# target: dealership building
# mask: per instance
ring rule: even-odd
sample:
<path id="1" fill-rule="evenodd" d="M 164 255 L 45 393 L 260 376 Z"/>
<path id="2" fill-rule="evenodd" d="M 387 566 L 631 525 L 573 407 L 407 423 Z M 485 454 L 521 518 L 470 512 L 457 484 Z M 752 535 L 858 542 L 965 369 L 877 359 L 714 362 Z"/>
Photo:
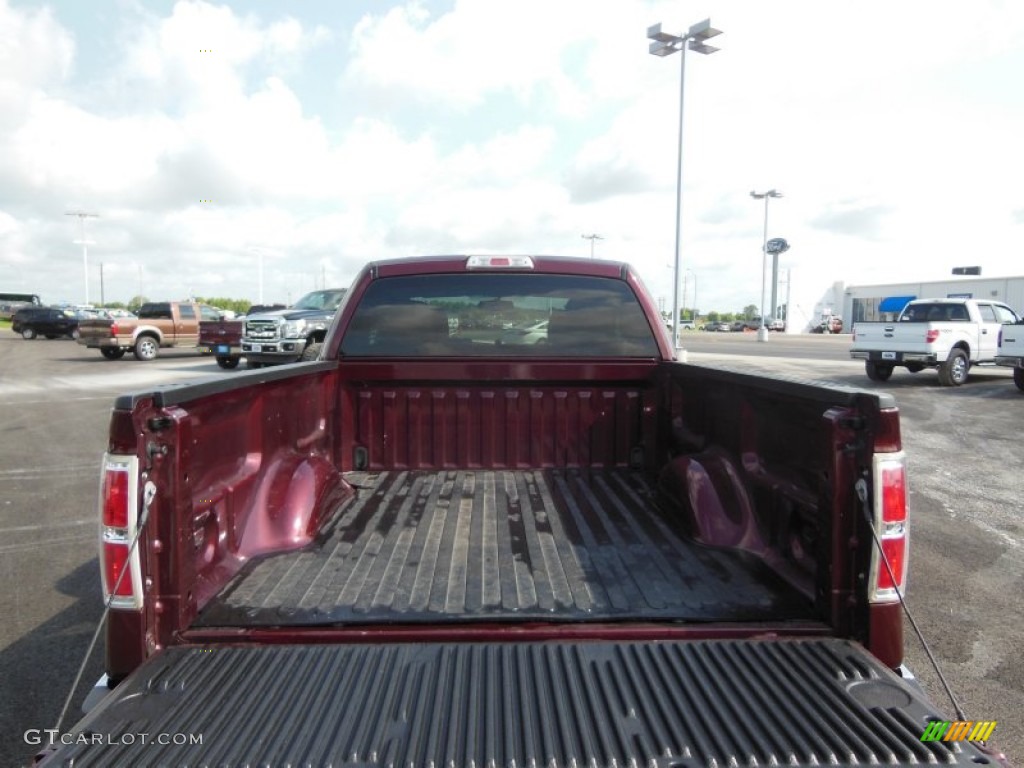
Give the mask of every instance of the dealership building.
<path id="1" fill-rule="evenodd" d="M 908 301 L 917 298 L 968 298 L 992 300 L 1005 303 L 1019 315 L 1024 316 L 1024 276 L 1008 277 L 953 277 L 944 280 L 849 286 L 841 282 L 835 283 L 821 295 L 811 311 L 798 318 L 794 312 L 795 325 L 805 325 L 791 328 L 792 332 L 806 332 L 824 317 L 832 315 L 841 316 L 846 331 L 857 321 L 887 321 L 895 318 Z"/>

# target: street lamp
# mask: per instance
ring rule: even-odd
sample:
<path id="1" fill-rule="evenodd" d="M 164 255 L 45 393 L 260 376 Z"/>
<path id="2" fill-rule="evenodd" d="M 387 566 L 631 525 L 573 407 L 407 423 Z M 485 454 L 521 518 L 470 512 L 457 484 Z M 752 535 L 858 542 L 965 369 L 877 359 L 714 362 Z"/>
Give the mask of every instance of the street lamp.
<path id="1" fill-rule="evenodd" d="M 720 49 L 706 44 L 707 40 L 722 33 L 711 27 L 709 18 L 705 20 L 691 26 L 685 34 L 673 35 L 662 31 L 660 23 L 647 28 L 647 37 L 652 41 L 649 46 L 649 53 L 656 56 L 665 57 L 677 52 L 681 53 L 677 174 L 676 195 L 675 256 L 674 264 L 672 328 L 674 346 L 678 347 L 679 299 L 679 285 L 681 258 L 680 251 L 682 191 L 684 91 L 685 81 L 685 53 L 687 49 L 707 55 Z"/>
<path id="2" fill-rule="evenodd" d="M 98 218 L 99 214 L 81 210 L 67 211 L 65 215 L 78 217 L 80 226 L 80 238 L 74 243 L 82 245 L 83 251 L 83 255 L 85 298 L 85 304 L 89 305 L 89 281 L 88 266 L 87 245 L 93 243 L 87 239 L 85 229 L 85 219 L 90 217 L 94 218 Z"/>
<path id="3" fill-rule="evenodd" d="M 582 234 L 581 238 L 590 240 L 590 258 L 594 260 L 594 244 L 595 240 L 603 240 L 604 238 L 597 234 L 589 234 L 591 235 Z"/>
<path id="4" fill-rule="evenodd" d="M 761 321 L 757 337 L 758 342 L 766 342 L 768 338 L 768 329 L 765 323 L 766 282 L 768 247 L 767 231 L 768 225 L 768 203 L 771 198 L 781 198 L 783 194 L 774 189 L 762 193 L 750 191 L 751 197 L 758 200 L 763 199 L 765 203 L 764 210 L 763 249 L 762 283 L 762 292 L 760 309 Z"/>
<path id="5" fill-rule="evenodd" d="M 258 302 L 260 305 L 264 304 L 264 262 L 265 250 L 259 247 L 251 246 L 248 249 L 250 253 L 258 256 Z"/>

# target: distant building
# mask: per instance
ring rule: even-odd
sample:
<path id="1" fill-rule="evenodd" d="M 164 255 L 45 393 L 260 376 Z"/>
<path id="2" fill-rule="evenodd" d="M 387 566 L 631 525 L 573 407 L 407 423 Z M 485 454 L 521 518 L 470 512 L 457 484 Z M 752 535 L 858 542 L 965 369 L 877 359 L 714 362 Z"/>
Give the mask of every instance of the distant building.
<path id="1" fill-rule="evenodd" d="M 859 321 L 893 320 L 910 300 L 917 298 L 962 298 L 989 299 L 1005 303 L 1020 315 L 1024 315 L 1024 276 L 1011 277 L 959 277 L 936 281 L 911 282 L 861 286 L 850 286 L 841 291 L 841 313 L 847 328 Z M 834 286 L 832 293 L 837 304 L 840 298 Z"/>

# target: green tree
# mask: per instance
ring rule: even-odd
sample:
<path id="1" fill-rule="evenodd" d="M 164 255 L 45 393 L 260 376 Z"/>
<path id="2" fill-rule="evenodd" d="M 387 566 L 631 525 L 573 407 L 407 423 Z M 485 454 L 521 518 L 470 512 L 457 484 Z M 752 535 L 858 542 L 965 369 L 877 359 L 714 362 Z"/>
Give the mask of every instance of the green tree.
<path id="1" fill-rule="evenodd" d="M 136 311 L 144 304 L 150 301 L 147 297 L 140 295 L 136 295 L 129 300 L 127 308 L 132 311 Z"/>
<path id="2" fill-rule="evenodd" d="M 753 318 L 758 315 L 758 309 L 756 305 L 751 304 L 744 307 L 742 312 L 743 318 L 749 320 Z"/>
<path id="3" fill-rule="evenodd" d="M 718 322 L 721 318 L 720 314 L 716 311 L 712 311 L 708 313 L 706 318 L 708 322 Z"/>
<path id="4" fill-rule="evenodd" d="M 239 314 L 246 314 L 252 306 L 252 302 L 246 299 L 234 299 L 223 297 L 209 297 L 211 298 L 196 297 L 194 300 L 199 303 L 205 304 L 216 307 L 222 310 L 229 310 Z"/>

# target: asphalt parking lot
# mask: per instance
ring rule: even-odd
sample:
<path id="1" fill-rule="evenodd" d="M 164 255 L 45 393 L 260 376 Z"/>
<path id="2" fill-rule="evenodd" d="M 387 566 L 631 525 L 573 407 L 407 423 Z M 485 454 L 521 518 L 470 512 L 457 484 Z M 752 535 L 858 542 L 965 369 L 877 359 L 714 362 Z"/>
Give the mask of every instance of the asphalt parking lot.
<path id="1" fill-rule="evenodd" d="M 683 336 L 690 363 L 758 371 L 892 392 L 901 408 L 904 446 L 908 454 L 911 487 L 912 541 L 908 603 L 970 719 L 998 720 L 992 740 L 1017 763 L 1024 759 L 1024 654 L 1020 635 L 1024 622 L 1024 452 L 1021 448 L 1024 394 L 1016 389 L 1007 369 L 977 369 L 962 388 L 941 388 L 933 371 L 912 375 L 899 369 L 884 385 L 867 381 L 862 364 L 847 359 L 848 336 L 773 337 L 759 345 L 752 334 L 706 334 L 695 332 Z M 102 612 L 98 583 L 96 502 L 100 457 L 105 446 L 109 410 L 116 394 L 163 382 L 236 375 L 189 351 L 169 351 L 153 362 L 108 361 L 68 340 L 26 342 L 4 328 L 0 333 L 0 576 L 0 765 L 21 766 L 35 749 L 23 741 L 25 730 L 52 728 Z M 920 646 L 907 627 L 907 661 L 937 705 L 952 716 L 952 710 Z M 87 689 L 102 671 L 102 647 L 93 652 L 68 720 L 73 724 Z"/>

